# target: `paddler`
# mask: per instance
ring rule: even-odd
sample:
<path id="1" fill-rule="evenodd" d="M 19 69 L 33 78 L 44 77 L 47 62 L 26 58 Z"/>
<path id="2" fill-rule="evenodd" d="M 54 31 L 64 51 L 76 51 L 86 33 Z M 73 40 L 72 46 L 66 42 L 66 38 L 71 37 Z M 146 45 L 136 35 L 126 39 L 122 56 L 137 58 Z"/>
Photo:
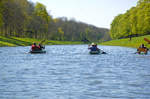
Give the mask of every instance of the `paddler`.
<path id="1" fill-rule="evenodd" d="M 91 46 L 88 47 L 88 49 L 90 49 L 92 51 L 98 51 L 99 49 L 98 47 L 97 49 L 97 44 L 92 43 Z"/>
<path id="2" fill-rule="evenodd" d="M 137 53 L 141 54 L 139 53 L 144 52 L 144 54 L 148 54 L 147 53 L 149 49 L 148 48 L 143 45 L 145 44 L 143 44 L 137 49 Z"/>
<path id="3" fill-rule="evenodd" d="M 46 48 L 44 47 L 39 43 L 38 47 L 40 51 L 41 50 Z"/>
<path id="4" fill-rule="evenodd" d="M 39 49 L 36 44 L 37 43 L 33 43 L 33 46 L 32 44 L 31 49 L 32 51 L 37 50 Z"/>

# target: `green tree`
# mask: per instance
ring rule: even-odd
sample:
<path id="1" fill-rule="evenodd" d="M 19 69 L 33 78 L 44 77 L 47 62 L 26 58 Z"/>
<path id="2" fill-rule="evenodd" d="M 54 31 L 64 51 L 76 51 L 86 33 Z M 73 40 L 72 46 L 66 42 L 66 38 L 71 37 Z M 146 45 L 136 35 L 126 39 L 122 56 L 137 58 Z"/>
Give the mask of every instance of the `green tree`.
<path id="1" fill-rule="evenodd" d="M 60 35 L 60 40 L 64 40 L 64 33 L 61 27 L 59 29 L 58 27 L 58 32 Z"/>
<path id="2" fill-rule="evenodd" d="M 136 7 L 133 7 L 125 13 L 117 16 L 118 17 L 115 17 L 111 25 L 110 34 L 113 39 L 123 38 L 127 37 L 138 36 L 150 34 L 150 0 L 139 0 Z"/>

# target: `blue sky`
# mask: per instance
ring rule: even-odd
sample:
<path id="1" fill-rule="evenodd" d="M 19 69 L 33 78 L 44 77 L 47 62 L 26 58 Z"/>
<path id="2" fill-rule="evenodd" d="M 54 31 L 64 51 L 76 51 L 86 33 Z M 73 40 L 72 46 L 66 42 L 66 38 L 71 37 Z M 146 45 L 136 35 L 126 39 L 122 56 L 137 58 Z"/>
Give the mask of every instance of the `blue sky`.
<path id="1" fill-rule="evenodd" d="M 131 7 L 136 6 L 138 0 L 28 0 L 34 2 L 39 2 L 43 4 L 47 7 L 48 12 L 55 18 L 56 17 L 62 17 L 64 16 L 68 18 L 69 19 L 73 18 L 77 21 L 85 22 L 85 23 L 94 25 L 98 27 L 110 28 L 110 25 L 115 16 L 116 16 L 119 14 L 124 13 L 131 8 Z"/>

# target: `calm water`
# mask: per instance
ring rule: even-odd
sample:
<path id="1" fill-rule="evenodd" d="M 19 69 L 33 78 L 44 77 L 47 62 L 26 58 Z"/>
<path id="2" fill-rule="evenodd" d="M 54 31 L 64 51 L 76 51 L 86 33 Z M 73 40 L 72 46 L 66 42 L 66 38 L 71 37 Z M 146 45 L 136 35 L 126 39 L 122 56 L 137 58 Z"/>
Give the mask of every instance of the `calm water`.
<path id="1" fill-rule="evenodd" d="M 47 54 L 31 54 L 27 53 L 31 47 L 1 47 L 0 50 L 0 99 L 150 99 L 150 55 L 142 55 L 132 54 L 137 50 L 132 48 L 117 47 L 103 46 L 98 46 L 109 54 L 103 55 L 90 55 L 87 49 L 87 45 L 57 45 L 53 46 L 46 46 Z"/>

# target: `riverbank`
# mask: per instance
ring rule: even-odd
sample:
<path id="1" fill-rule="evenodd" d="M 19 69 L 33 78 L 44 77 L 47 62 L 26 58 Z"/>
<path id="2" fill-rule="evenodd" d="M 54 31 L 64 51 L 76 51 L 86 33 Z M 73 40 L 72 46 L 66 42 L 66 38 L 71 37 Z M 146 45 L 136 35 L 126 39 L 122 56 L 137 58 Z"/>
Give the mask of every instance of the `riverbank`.
<path id="1" fill-rule="evenodd" d="M 145 40 L 144 42 L 144 38 L 146 38 L 150 39 L 150 35 L 146 35 L 146 36 L 137 37 L 133 37 L 131 41 L 130 40 L 129 38 L 124 39 L 120 39 L 108 41 L 107 42 L 99 43 L 102 45 L 115 46 L 122 46 L 127 47 L 138 48 L 141 44 L 145 44 L 145 47 L 146 45 L 149 49 L 150 48 L 150 44 L 148 44 Z"/>
<path id="2" fill-rule="evenodd" d="M 33 42 L 39 43 L 43 40 L 39 40 L 31 38 L 25 38 L 11 37 L 6 37 L 0 36 L 0 47 L 5 46 L 11 46 L 9 47 L 16 46 L 29 46 L 33 44 Z M 74 44 L 72 45 L 77 44 L 83 44 L 83 42 L 71 41 L 59 41 L 47 40 L 42 44 L 49 45 L 65 45 Z"/>

